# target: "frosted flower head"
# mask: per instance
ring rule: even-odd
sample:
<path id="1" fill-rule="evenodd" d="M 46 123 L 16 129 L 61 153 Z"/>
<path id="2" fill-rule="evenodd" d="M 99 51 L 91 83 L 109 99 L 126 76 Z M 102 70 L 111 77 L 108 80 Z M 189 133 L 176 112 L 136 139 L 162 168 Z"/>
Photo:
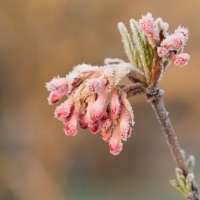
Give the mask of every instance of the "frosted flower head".
<path id="1" fill-rule="evenodd" d="M 168 36 L 161 42 L 160 47 L 157 48 L 157 52 L 159 56 L 169 61 L 171 61 L 175 63 L 175 65 L 179 66 L 183 66 L 187 64 L 190 58 L 190 56 L 186 53 L 182 54 L 182 52 L 186 43 L 188 39 L 188 30 L 185 28 L 181 28 L 180 26 L 175 30 L 174 34 Z"/>
<path id="2" fill-rule="evenodd" d="M 55 109 L 55 117 L 63 122 L 65 126 L 64 132 L 68 136 L 75 136 L 77 133 L 79 123 L 81 128 L 88 128 L 92 134 L 96 134 L 99 130 L 103 140 L 109 143 L 112 155 L 116 155 L 122 150 L 122 140 L 131 128 L 132 120 L 130 112 L 132 112 L 128 106 L 128 101 L 122 90 L 118 85 L 122 78 L 128 74 L 134 67 L 128 63 L 119 63 L 117 64 L 113 64 L 100 67 L 94 67 L 84 64 L 78 66 L 64 78 L 57 78 L 47 83 L 48 88 L 51 92 L 49 98 L 48 97 L 50 104 L 56 103 L 60 101 L 62 97 L 67 96 L 67 99 Z M 123 124 L 126 124 L 126 133 L 122 133 Z M 124 112 L 129 114 L 121 121 Z M 111 99 L 107 98 L 111 92 Z M 121 108 L 122 104 L 123 106 L 123 114 Z M 118 139 L 116 140 L 117 136 L 118 134 Z"/>
<path id="3" fill-rule="evenodd" d="M 186 42 L 184 35 L 181 33 L 177 33 L 173 34 L 169 36 L 161 42 L 161 46 L 166 48 L 169 49 L 169 48 L 178 49 L 176 50 L 183 48 Z"/>

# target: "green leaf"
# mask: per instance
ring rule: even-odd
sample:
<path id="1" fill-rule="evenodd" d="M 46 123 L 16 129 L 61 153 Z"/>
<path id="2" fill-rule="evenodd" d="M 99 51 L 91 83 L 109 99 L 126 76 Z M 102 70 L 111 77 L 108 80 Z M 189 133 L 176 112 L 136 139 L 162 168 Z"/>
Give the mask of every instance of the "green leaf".
<path id="1" fill-rule="evenodd" d="M 138 22 L 133 19 L 130 20 L 130 25 L 132 30 L 133 36 L 133 40 L 136 45 L 136 48 L 140 57 L 141 62 L 143 67 L 144 72 L 147 79 L 147 82 L 150 83 L 152 70 L 153 56 L 153 49 L 149 43 L 147 37 L 145 37 L 143 33 L 141 31 L 138 25 Z"/>
<path id="2" fill-rule="evenodd" d="M 125 26 L 121 21 L 119 24 L 118 22 L 118 28 L 120 33 L 122 37 L 122 41 L 124 45 L 125 52 L 130 62 L 133 66 L 138 67 L 137 64 L 136 59 L 136 55 L 131 39 L 129 34 Z"/>

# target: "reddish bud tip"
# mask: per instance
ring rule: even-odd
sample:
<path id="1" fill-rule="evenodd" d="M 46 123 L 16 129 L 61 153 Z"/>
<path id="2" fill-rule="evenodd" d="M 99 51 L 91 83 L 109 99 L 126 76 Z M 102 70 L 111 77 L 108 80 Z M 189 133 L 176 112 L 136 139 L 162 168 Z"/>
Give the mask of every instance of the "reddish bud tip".
<path id="1" fill-rule="evenodd" d="M 164 47 L 158 47 L 157 50 L 157 52 L 160 57 L 164 57 L 168 55 L 168 50 Z"/>
<path id="2" fill-rule="evenodd" d="M 77 112 L 74 111 L 76 110 L 73 110 L 70 116 L 66 121 L 65 119 L 65 130 L 64 130 L 66 135 L 69 136 L 75 136 L 77 134 L 78 128 L 78 119 L 79 113 Z"/>
<path id="3" fill-rule="evenodd" d="M 95 123 L 90 125 L 89 128 L 89 129 L 92 134 L 96 134 L 97 133 L 99 129 L 99 125 L 98 121 L 96 122 Z"/>
<path id="4" fill-rule="evenodd" d="M 118 116 L 120 112 L 120 108 L 121 106 L 118 93 L 118 90 L 115 88 L 112 93 L 110 107 L 112 118 L 116 119 Z"/>
<path id="5" fill-rule="evenodd" d="M 112 126 L 110 126 L 107 130 L 105 129 L 101 130 L 100 134 L 102 138 L 105 142 L 108 142 L 110 140 L 112 131 Z"/>
<path id="6" fill-rule="evenodd" d="M 189 54 L 185 53 L 180 54 L 176 55 L 173 57 L 173 60 L 175 64 L 175 65 L 179 66 L 183 66 L 187 65 L 189 60 L 190 60 L 190 58 Z"/>
<path id="7" fill-rule="evenodd" d="M 109 142 L 110 153 L 114 155 L 117 155 L 121 152 L 123 145 L 120 138 L 116 138 L 112 137 L 111 138 Z"/>
<path id="8" fill-rule="evenodd" d="M 66 101 L 56 108 L 54 114 L 57 119 L 62 120 L 63 120 L 68 117 L 71 111 L 72 106 L 74 105 L 73 98 L 70 96 Z"/>

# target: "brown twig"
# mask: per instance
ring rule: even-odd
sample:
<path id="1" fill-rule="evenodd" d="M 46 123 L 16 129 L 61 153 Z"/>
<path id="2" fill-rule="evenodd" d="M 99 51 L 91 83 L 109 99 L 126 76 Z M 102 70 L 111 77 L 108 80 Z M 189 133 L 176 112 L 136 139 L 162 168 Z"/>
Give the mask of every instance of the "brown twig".
<path id="1" fill-rule="evenodd" d="M 160 90 L 156 90 L 158 91 L 153 93 L 155 94 L 151 95 L 147 94 L 148 100 L 151 104 L 156 114 L 158 121 L 159 121 L 162 128 L 164 134 L 167 140 L 167 143 L 169 147 L 175 162 L 178 168 L 180 168 L 183 172 L 183 173 L 186 178 L 188 174 L 188 170 L 183 157 L 181 153 L 181 149 L 176 136 L 173 128 L 169 118 L 168 116 L 168 112 L 166 111 L 162 96 L 162 94 Z M 195 183 L 193 181 L 192 186 L 192 196 L 188 196 L 187 199 L 190 200 L 199 200 L 200 198 L 198 194 L 198 189 Z"/>

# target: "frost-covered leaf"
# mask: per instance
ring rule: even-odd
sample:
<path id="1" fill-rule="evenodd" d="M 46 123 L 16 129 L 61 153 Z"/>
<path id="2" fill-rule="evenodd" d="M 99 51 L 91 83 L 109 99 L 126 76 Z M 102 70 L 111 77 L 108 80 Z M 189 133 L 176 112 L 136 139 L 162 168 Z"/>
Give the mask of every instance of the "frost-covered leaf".
<path id="1" fill-rule="evenodd" d="M 125 52 L 131 64 L 135 66 L 135 67 L 139 67 L 137 65 L 136 58 L 136 54 L 133 44 L 131 40 L 131 38 L 125 26 L 121 21 L 119 24 L 118 22 L 118 28 L 120 33 L 122 37 L 122 41 L 124 45 Z"/>
<path id="2" fill-rule="evenodd" d="M 130 24 L 133 34 L 133 40 L 136 44 L 136 47 L 139 53 L 139 54 L 143 68 L 145 75 L 147 79 L 147 82 L 150 83 L 151 77 L 151 73 L 153 58 L 153 49 L 149 43 L 147 38 L 141 31 L 138 25 L 138 22 L 133 19 L 130 20 Z"/>

